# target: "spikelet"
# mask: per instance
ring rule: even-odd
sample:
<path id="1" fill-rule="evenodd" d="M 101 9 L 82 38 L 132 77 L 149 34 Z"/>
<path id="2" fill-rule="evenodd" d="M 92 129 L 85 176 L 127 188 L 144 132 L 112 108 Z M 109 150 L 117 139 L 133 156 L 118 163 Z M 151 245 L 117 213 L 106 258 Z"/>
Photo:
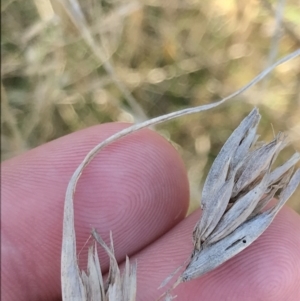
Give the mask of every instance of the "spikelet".
<path id="1" fill-rule="evenodd" d="M 79 268 L 76 261 L 73 261 L 74 267 L 77 272 L 70 275 L 72 277 L 71 281 L 77 283 L 77 290 L 72 289 L 69 283 L 65 282 L 62 288 L 63 300 L 82 301 L 136 301 L 136 265 L 130 265 L 128 257 L 126 257 L 125 267 L 123 273 L 121 274 L 117 261 L 114 254 L 112 236 L 110 235 L 111 247 L 108 247 L 98 234 L 94 228 L 92 234 L 94 238 L 101 246 L 105 251 L 109 257 L 110 263 L 109 274 L 105 283 L 102 274 L 96 245 L 92 245 L 89 249 L 88 255 L 87 272 L 83 271 L 79 272 Z"/>
<path id="2" fill-rule="evenodd" d="M 284 164 L 272 171 L 271 167 L 280 151 L 287 145 L 287 137 L 280 132 L 269 144 L 255 142 L 257 138 L 256 129 L 260 119 L 259 111 L 255 108 L 241 123 L 227 140 L 213 164 L 208 174 L 203 188 L 201 205 L 203 210 L 202 217 L 195 227 L 193 234 L 194 249 L 189 263 L 177 282 L 177 284 L 196 278 L 214 269 L 246 248 L 265 231 L 281 208 L 286 202 L 300 183 L 300 169 L 293 173 L 295 164 L 300 160 L 300 154 L 296 153 Z M 262 210 L 276 194 L 279 199 L 277 204 L 268 210 Z"/>

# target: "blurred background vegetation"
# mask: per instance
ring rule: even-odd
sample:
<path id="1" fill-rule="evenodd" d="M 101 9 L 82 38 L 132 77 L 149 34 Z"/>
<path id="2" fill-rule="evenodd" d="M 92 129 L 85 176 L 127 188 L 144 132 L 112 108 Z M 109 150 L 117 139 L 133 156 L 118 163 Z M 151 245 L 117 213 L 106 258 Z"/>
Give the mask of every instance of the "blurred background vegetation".
<path id="1" fill-rule="evenodd" d="M 210 103 L 228 95 L 242 86 L 277 59 L 300 47 L 300 8 L 298 0 L 281 1 L 259 0 L 222 1 L 180 0 L 165 1 L 155 0 L 55 0 L 2 0 L 2 54 L 2 72 L 1 95 L 2 113 L 1 153 L 4 160 L 59 137 L 90 126 L 106 122 L 136 122 L 184 108 Z M 273 131 L 286 131 L 293 142 L 277 161 L 279 165 L 296 150 L 300 151 L 300 61 L 298 57 L 278 67 L 265 80 L 233 100 L 213 110 L 177 119 L 156 127 L 157 131 L 171 141 L 181 154 L 188 170 L 191 190 L 191 211 L 198 206 L 202 184 L 209 167 L 227 138 L 243 118 L 254 106 L 258 106 L 263 117 L 259 129 L 262 139 L 269 140 L 273 138 Z M 300 188 L 288 203 L 300 213 L 300 193 Z"/>

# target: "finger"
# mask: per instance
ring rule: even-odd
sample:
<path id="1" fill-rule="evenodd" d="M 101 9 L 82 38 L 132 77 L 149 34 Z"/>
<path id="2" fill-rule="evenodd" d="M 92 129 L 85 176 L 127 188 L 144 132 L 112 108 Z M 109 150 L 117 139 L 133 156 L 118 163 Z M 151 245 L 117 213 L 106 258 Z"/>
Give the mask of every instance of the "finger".
<path id="1" fill-rule="evenodd" d="M 131 255 L 152 242 L 171 228 L 185 216 L 188 205 L 188 184 L 184 166 L 176 151 L 164 138 L 149 130 L 143 130 L 126 137 L 110 145 L 100 152 L 92 162 L 84 171 L 79 181 L 75 196 L 75 224 L 77 240 L 77 249 L 81 250 L 94 226 L 106 241 L 112 230 L 117 260 L 123 260 L 126 254 Z M 49 300 L 60 295 L 60 259 L 64 197 L 68 181 L 76 168 L 90 149 L 110 135 L 128 126 L 124 124 L 106 124 L 87 129 L 67 136 L 32 150 L 19 157 L 6 162 L 2 165 L 2 242 L 4 246 L 2 253 L 2 275 L 5 300 Z M 100 253 L 100 259 L 104 270 L 108 267 L 107 257 Z M 84 249 L 80 254 L 80 261 L 85 267 L 86 254 Z"/>
<path id="2" fill-rule="evenodd" d="M 300 291 L 299 287 L 300 279 L 300 237 L 299 233 L 300 223 L 300 217 L 293 211 L 285 206 L 264 234 L 245 250 L 210 273 L 189 282 L 180 284 L 171 294 L 178 296 L 176 300 L 208 300 L 212 301 L 227 300 L 235 301 L 246 300 L 253 300 L 276 301 L 289 300 L 293 301 L 300 300 Z M 191 233 L 199 217 L 199 211 L 187 218 L 153 244 L 135 256 L 131 261 L 137 260 L 138 270 L 138 300 L 156 300 L 171 284 L 159 290 L 157 289 L 165 278 L 178 268 L 190 255 L 192 250 Z"/>

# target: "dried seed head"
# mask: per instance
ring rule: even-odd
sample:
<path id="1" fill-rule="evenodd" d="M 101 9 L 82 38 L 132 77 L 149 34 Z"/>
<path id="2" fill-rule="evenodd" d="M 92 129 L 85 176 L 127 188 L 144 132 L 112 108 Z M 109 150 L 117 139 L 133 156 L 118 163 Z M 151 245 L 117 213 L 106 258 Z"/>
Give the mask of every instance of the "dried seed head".
<path id="1" fill-rule="evenodd" d="M 111 238 L 111 247 L 108 247 L 95 230 L 93 230 L 92 234 L 95 239 L 108 254 L 110 261 L 109 275 L 105 284 L 104 285 L 96 247 L 92 247 L 89 249 L 88 260 L 88 267 L 87 274 L 83 271 L 81 276 L 85 290 L 85 299 L 82 301 L 90 301 L 94 300 L 105 301 L 115 301 L 119 300 L 126 301 L 136 301 L 136 265 L 130 266 L 128 257 L 126 257 L 125 270 L 124 268 L 123 274 L 121 274 L 117 261 L 114 254 L 112 235 Z"/>
<path id="2" fill-rule="evenodd" d="M 300 183 L 300 169 L 293 174 L 294 165 L 300 160 L 300 154 L 296 153 L 283 165 L 271 172 L 271 166 L 279 153 L 287 144 L 286 136 L 280 132 L 269 144 L 255 143 L 256 137 L 256 129 L 260 118 L 259 111 L 255 108 L 241 123 L 228 139 L 213 164 L 205 182 L 202 194 L 202 204 L 203 212 L 201 220 L 197 224 L 193 232 L 194 250 L 188 265 L 180 277 L 181 282 L 195 278 L 209 272 L 237 254 L 248 246 L 262 234 L 270 224 L 278 212 Z M 280 191 L 278 203 L 270 209 L 262 212 L 263 207 Z"/>
<path id="3" fill-rule="evenodd" d="M 105 251 L 109 257 L 110 263 L 109 274 L 105 284 L 103 279 L 96 245 L 89 248 L 88 257 L 87 272 L 83 271 L 79 272 L 79 268 L 76 261 L 74 261 L 74 265 L 76 268 L 77 274 L 70 270 L 70 278 L 78 284 L 78 291 L 71 290 L 69 285 L 66 284 L 62 286 L 62 291 L 64 298 L 63 300 L 89 301 L 136 301 L 136 265 L 131 266 L 127 257 L 125 267 L 123 273 L 121 274 L 116 258 L 115 259 L 111 235 L 111 247 L 108 247 L 95 230 L 93 230 L 92 235 Z"/>

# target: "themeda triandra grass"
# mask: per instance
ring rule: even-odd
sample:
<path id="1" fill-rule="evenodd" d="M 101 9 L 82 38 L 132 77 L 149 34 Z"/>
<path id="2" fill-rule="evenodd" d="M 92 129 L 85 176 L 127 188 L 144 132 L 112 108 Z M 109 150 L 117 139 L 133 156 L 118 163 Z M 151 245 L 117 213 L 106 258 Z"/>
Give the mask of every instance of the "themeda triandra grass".
<path id="1" fill-rule="evenodd" d="M 281 208 L 296 189 L 300 182 L 300 169 L 293 174 L 294 165 L 300 160 L 300 154 L 296 153 L 283 165 L 274 170 L 270 169 L 278 154 L 287 144 L 287 138 L 280 132 L 271 143 L 261 145 L 257 144 L 256 128 L 260 119 L 259 111 L 255 108 L 241 123 L 226 142 L 212 166 L 204 185 L 202 196 L 203 216 L 197 224 L 193 232 L 194 248 L 189 263 L 172 288 L 181 283 L 205 274 L 226 261 L 247 247 L 265 231 Z M 217 102 L 199 107 L 186 109 L 155 118 L 127 128 L 113 135 L 93 148 L 78 167 L 72 176 L 68 185 L 65 199 L 61 264 L 62 297 L 64 301 L 134 301 L 136 289 L 136 268 L 130 266 L 127 259 L 125 270 L 121 276 L 113 251 L 112 239 L 110 248 L 103 242 L 95 230 L 93 232 L 94 239 L 104 248 L 110 259 L 110 273 L 107 281 L 104 285 L 96 248 L 92 246 L 89 251 L 87 273 L 80 271 L 77 263 L 73 200 L 77 182 L 83 170 L 91 161 L 100 150 L 109 144 L 137 130 L 181 116 L 211 109 L 241 93 L 262 79 L 278 65 L 299 55 L 300 48 L 265 70 L 249 83 L 233 94 Z M 279 198 L 278 203 L 270 209 L 264 211 L 264 206 L 277 194 Z M 173 299 L 168 291 L 165 296 L 167 301 Z"/>

